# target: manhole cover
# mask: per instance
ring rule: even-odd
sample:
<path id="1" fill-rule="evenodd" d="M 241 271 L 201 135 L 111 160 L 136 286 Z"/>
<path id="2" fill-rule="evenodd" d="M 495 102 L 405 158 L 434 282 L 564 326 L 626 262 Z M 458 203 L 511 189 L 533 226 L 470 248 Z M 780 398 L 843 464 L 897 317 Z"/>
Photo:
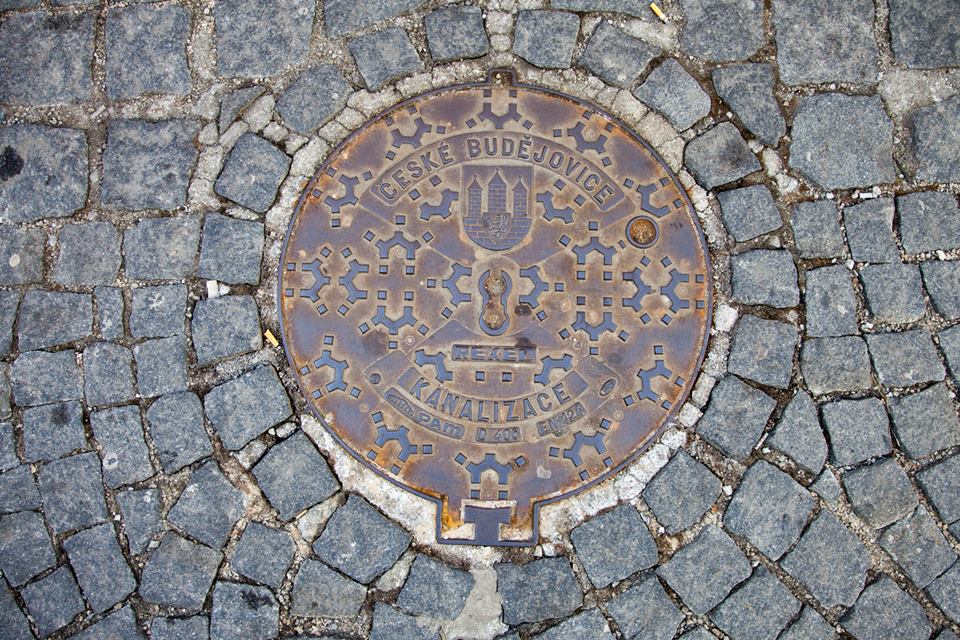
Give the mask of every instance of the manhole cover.
<path id="1" fill-rule="evenodd" d="M 686 397 L 701 362 L 708 333 L 711 299 L 706 247 L 685 191 L 660 158 L 620 123 L 592 105 L 565 95 L 513 84 L 501 73 L 488 84 L 450 87 L 409 100 L 359 130 L 334 151 L 306 189 L 292 221 L 284 249 L 279 287 L 283 334 L 288 358 L 309 404 L 343 446 L 371 468 L 405 488 L 438 502 L 437 537 L 443 543 L 526 545 L 537 543 L 537 507 L 582 489 L 610 475 L 640 452 Z"/>

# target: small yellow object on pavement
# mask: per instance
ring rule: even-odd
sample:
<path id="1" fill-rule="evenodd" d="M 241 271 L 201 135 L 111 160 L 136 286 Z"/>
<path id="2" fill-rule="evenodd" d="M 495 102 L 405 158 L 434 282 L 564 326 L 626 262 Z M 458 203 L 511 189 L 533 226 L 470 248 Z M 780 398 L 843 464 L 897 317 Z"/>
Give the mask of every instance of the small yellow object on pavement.
<path id="1" fill-rule="evenodd" d="M 274 347 L 280 346 L 277 339 L 269 329 L 264 332 L 264 336 L 270 344 Z"/>
<path id="2" fill-rule="evenodd" d="M 667 22 L 667 16 L 655 2 L 650 4 L 650 8 L 653 12 L 659 19 L 665 23 Z"/>

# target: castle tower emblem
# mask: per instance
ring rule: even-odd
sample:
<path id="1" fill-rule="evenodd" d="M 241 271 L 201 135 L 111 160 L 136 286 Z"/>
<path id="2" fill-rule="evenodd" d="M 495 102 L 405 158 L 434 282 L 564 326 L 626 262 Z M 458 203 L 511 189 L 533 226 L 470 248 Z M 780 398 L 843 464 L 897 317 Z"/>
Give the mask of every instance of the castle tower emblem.
<path id="1" fill-rule="evenodd" d="M 528 166 L 490 166 L 468 165 L 463 168 L 463 180 L 467 197 L 466 207 L 463 216 L 464 229 L 468 236 L 480 246 L 493 250 L 506 250 L 520 243 L 527 234 L 531 226 L 530 209 L 530 189 L 532 185 L 533 169 Z"/>

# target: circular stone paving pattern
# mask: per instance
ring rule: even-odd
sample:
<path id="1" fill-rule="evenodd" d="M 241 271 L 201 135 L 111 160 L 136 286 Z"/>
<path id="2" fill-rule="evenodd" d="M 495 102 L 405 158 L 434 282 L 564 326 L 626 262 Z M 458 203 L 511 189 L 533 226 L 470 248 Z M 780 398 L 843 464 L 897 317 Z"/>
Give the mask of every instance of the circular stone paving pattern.
<path id="1" fill-rule="evenodd" d="M 438 504 L 437 537 L 441 542 L 530 546 L 537 541 L 537 506 L 580 490 L 616 471 L 641 451 L 684 400 L 702 361 L 709 326 L 711 295 L 707 251 L 693 210 L 678 180 L 645 142 L 596 107 L 571 97 L 515 84 L 507 74 L 494 74 L 488 84 L 450 87 L 404 102 L 348 137 L 309 183 L 292 220 L 283 254 L 279 287 L 284 342 L 291 366 L 312 409 L 346 448 L 377 472 Z"/>

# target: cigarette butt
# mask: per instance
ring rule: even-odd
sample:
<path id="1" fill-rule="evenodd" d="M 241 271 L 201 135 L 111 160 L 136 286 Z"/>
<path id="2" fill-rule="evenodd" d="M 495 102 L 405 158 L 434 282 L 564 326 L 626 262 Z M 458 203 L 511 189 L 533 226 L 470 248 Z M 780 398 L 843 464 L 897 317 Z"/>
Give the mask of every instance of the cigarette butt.
<path id="1" fill-rule="evenodd" d="M 277 339 L 269 329 L 264 332 L 264 336 L 269 343 L 274 347 L 280 346 Z"/>
<path id="2" fill-rule="evenodd" d="M 662 21 L 666 23 L 667 21 L 667 17 L 660 7 L 654 2 L 650 4 L 650 8 L 657 17 Z"/>

